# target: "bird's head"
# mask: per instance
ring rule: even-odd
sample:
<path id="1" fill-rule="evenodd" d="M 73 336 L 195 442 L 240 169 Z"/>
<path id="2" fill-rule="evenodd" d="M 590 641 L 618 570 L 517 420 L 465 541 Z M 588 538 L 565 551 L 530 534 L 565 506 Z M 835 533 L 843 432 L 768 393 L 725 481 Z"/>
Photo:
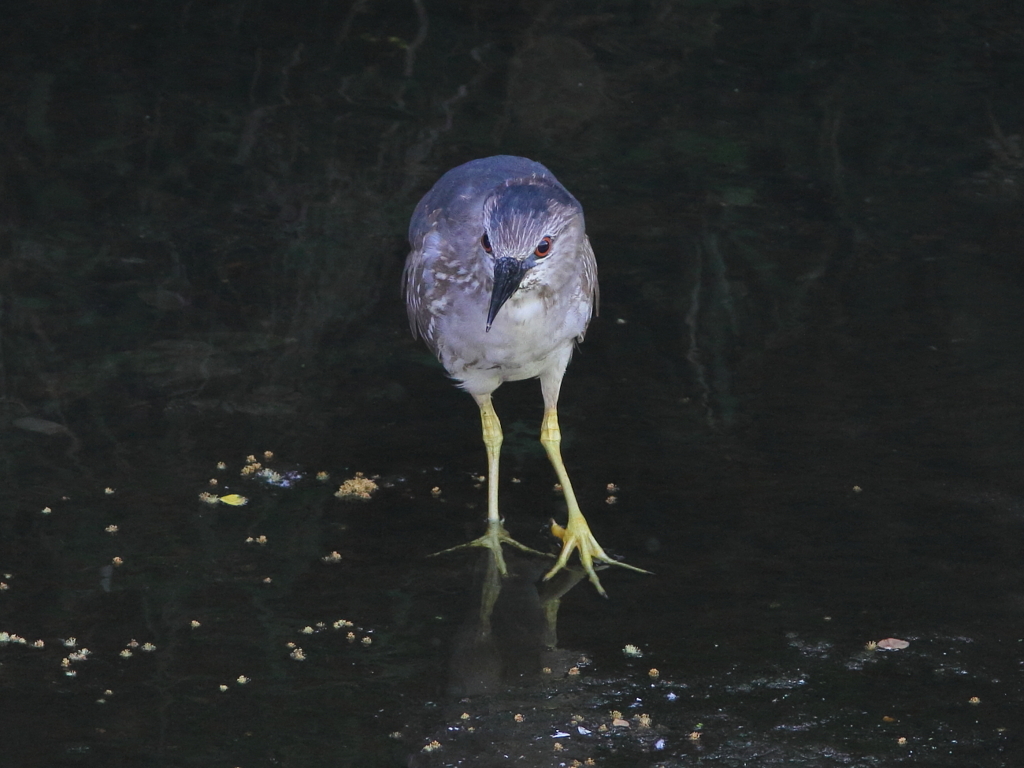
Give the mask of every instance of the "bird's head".
<path id="1" fill-rule="evenodd" d="M 554 282 L 555 275 L 565 272 L 577 256 L 584 229 L 582 206 L 562 187 L 543 177 L 511 180 L 500 186 L 485 201 L 483 211 L 484 232 L 480 236 L 480 248 L 493 265 L 493 285 L 485 329 L 489 330 L 499 310 L 517 290 Z"/>

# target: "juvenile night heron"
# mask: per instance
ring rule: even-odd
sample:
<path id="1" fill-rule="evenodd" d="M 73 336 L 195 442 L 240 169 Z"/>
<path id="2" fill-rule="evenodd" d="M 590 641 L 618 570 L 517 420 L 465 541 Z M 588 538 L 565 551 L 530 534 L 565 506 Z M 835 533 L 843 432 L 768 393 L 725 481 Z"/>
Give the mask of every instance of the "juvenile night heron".
<path id="1" fill-rule="evenodd" d="M 445 173 L 417 205 L 409 227 L 410 252 L 404 269 L 404 295 L 413 336 L 421 336 L 449 373 L 478 403 L 488 461 L 488 498 L 487 533 L 460 547 L 481 546 L 491 549 L 500 573 L 506 574 L 502 542 L 532 552 L 505 531 L 498 509 L 499 456 L 503 433 L 490 396 L 504 382 L 539 377 L 545 406 L 540 438 L 561 485 L 568 509 L 567 528 L 551 527 L 563 542 L 559 558 L 545 579 L 562 569 L 575 549 L 592 583 L 602 595 L 606 594 L 593 567 L 597 561 L 648 573 L 610 558 L 596 541 L 578 504 L 561 457 L 557 405 L 561 383 L 575 344 L 581 340 L 598 303 L 597 267 L 593 251 L 585 232 L 582 206 L 543 165 L 521 157 L 497 156 L 468 162 Z"/>

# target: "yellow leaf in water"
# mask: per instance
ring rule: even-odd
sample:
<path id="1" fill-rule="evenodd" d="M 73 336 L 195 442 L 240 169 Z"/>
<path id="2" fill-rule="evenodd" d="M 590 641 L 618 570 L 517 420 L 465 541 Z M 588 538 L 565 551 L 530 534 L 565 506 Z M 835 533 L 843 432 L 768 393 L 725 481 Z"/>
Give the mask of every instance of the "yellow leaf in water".
<path id="1" fill-rule="evenodd" d="M 238 494 L 231 494 L 219 497 L 219 502 L 233 506 L 241 506 L 248 503 L 248 499 L 245 497 Z"/>

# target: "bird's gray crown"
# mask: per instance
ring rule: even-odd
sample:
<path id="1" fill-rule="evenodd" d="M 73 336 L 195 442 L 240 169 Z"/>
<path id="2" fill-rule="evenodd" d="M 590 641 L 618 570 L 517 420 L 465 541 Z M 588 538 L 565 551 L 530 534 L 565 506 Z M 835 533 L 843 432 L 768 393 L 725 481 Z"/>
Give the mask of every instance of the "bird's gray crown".
<path id="1" fill-rule="evenodd" d="M 545 178 L 528 178 L 511 180 L 498 187 L 484 203 L 483 220 L 487 232 L 498 254 L 522 257 L 532 252 L 540 238 L 546 235 L 557 235 L 571 219 L 583 213 L 579 203 L 560 185 Z"/>

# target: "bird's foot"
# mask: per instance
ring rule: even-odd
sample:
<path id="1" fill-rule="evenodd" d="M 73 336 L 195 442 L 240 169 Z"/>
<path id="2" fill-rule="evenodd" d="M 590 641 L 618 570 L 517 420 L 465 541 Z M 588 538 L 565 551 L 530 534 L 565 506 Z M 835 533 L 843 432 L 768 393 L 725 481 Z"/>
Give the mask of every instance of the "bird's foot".
<path id="1" fill-rule="evenodd" d="M 506 544 L 526 552 L 546 557 L 551 557 L 550 553 L 544 553 L 526 546 L 512 538 L 504 528 L 500 521 L 488 522 L 488 528 L 486 533 L 475 540 L 434 553 L 429 556 L 433 557 L 472 547 L 484 547 L 490 549 L 499 572 L 503 576 L 507 576 L 508 572 L 500 545 Z"/>
<path id="2" fill-rule="evenodd" d="M 563 541 L 561 553 L 554 567 L 545 575 L 544 580 L 550 579 L 562 569 L 566 567 L 569 558 L 574 548 L 579 551 L 580 560 L 591 582 L 602 596 L 608 596 L 601 584 L 594 567 L 595 562 L 618 566 L 641 573 L 652 575 L 651 572 L 613 559 L 605 553 L 591 532 L 583 514 L 571 515 L 567 527 L 563 528 L 552 519 L 551 533 Z"/>

